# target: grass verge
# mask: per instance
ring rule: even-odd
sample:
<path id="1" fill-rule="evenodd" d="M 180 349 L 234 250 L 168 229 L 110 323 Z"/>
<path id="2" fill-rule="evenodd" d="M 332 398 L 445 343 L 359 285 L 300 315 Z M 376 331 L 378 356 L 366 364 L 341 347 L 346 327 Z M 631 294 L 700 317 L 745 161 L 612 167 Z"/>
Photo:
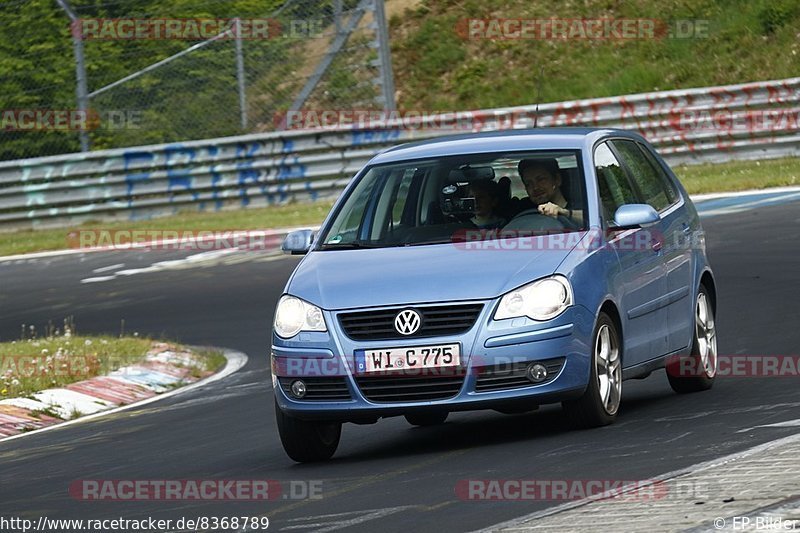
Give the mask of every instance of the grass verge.
<path id="1" fill-rule="evenodd" d="M 23 327 L 25 339 L 0 343 L 0 399 L 27 396 L 45 389 L 62 387 L 69 384 L 109 373 L 122 367 L 139 363 L 153 346 L 153 340 L 136 336 L 119 337 L 75 335 L 68 326 L 64 332 L 55 331 L 43 337 L 37 337 L 34 332 Z M 201 358 L 201 365 L 191 368 L 192 377 L 201 378 L 204 372 L 214 372 L 223 366 L 227 360 L 221 352 L 212 350 L 194 350 Z"/>
<path id="2" fill-rule="evenodd" d="M 104 223 L 94 222 L 72 228 L 41 230 L 27 230 L 0 234 L 0 256 L 50 250 L 64 249 L 68 247 L 67 233 L 76 229 L 92 229 L 115 230 L 123 229 L 200 230 L 232 230 L 265 229 L 320 224 L 330 209 L 333 201 L 321 201 L 316 203 L 294 204 L 262 208 L 210 213 L 202 212 L 185 212 L 169 217 L 144 221 L 131 221 Z M 800 157 L 755 161 L 734 161 L 726 163 L 678 166 L 673 168 L 690 194 L 758 189 L 781 186 L 800 185 Z"/>
<path id="3" fill-rule="evenodd" d="M 172 216 L 149 220 L 105 222 L 88 222 L 79 226 L 67 227 L 59 229 L 23 230 L 12 232 L 0 233 L 0 256 L 19 254 L 41 251 L 65 249 L 69 247 L 68 236 L 70 231 L 91 229 L 114 230 L 148 229 L 185 231 L 190 230 L 199 231 L 203 230 L 212 231 L 263 229 L 319 224 L 327 214 L 333 201 L 320 201 L 313 203 L 300 203 L 260 208 L 213 212 L 184 211 Z"/>
<path id="4" fill-rule="evenodd" d="M 202 367 L 193 367 L 192 372 L 193 377 L 199 378 L 202 377 L 202 371 L 211 372 L 216 372 L 222 369 L 226 365 L 227 360 L 222 352 L 218 350 L 208 349 L 198 349 L 193 351 L 202 357 Z"/>
<path id="5" fill-rule="evenodd" d="M 761 189 L 773 187 L 800 185 L 800 158 L 785 158 L 757 161 L 736 161 L 720 164 L 687 165 L 672 168 L 690 194 L 696 194 L 754 189 Z"/>

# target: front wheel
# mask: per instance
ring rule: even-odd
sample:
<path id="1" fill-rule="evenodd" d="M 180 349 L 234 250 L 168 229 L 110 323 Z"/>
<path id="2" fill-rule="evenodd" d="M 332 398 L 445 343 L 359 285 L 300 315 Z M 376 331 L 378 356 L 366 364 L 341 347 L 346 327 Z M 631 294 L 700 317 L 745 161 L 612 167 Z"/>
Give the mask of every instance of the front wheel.
<path id="1" fill-rule="evenodd" d="M 713 307 L 707 289 L 701 284 L 696 301 L 694 314 L 695 324 L 691 354 L 687 357 L 681 357 L 671 358 L 667 365 L 667 374 L 670 385 L 676 393 L 689 393 L 707 390 L 712 387 L 716 376 L 718 363 L 717 352 L 716 327 Z"/>
<path id="2" fill-rule="evenodd" d="M 615 420 L 621 399 L 622 384 L 621 343 L 620 336 L 612 319 L 606 313 L 600 312 L 593 336 L 593 349 L 590 367 L 590 378 L 586 390 L 579 399 L 563 402 L 562 407 L 575 426 L 586 428 L 608 425 Z"/>
<path id="3" fill-rule="evenodd" d="M 323 461 L 331 458 L 337 449 L 341 434 L 342 423 L 305 421 L 286 414 L 278 406 L 276 401 L 275 407 L 278 430 L 283 447 L 289 457 L 296 462 L 304 462 Z"/>

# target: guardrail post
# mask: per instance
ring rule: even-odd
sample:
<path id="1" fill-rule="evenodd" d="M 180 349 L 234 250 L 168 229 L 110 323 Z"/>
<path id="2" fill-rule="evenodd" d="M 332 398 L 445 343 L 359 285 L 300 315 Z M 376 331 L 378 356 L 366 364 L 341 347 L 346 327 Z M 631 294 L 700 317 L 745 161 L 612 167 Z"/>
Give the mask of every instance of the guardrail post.
<path id="1" fill-rule="evenodd" d="M 381 91 L 384 109 L 388 111 L 392 111 L 396 110 L 395 96 L 395 90 L 393 78 L 393 74 L 387 24 L 383 0 L 374 0 L 374 12 L 379 62 Z"/>
<path id="2" fill-rule="evenodd" d="M 241 37 L 241 19 L 236 17 L 236 30 L 235 41 L 236 57 L 237 77 L 239 97 L 240 117 L 241 128 L 244 132 L 247 128 L 248 118 L 246 99 L 246 85 L 243 54 L 243 40 Z"/>
<path id="3" fill-rule="evenodd" d="M 79 29 L 79 19 L 66 0 L 56 0 L 60 7 L 65 11 L 71 22 L 70 29 L 76 65 L 76 86 L 77 106 L 78 110 L 82 112 L 85 118 L 88 110 L 88 92 L 84 56 L 83 43 L 80 35 L 76 35 L 76 30 Z M 81 151 L 85 152 L 89 151 L 89 139 L 87 131 L 84 129 L 79 130 L 79 136 Z"/>

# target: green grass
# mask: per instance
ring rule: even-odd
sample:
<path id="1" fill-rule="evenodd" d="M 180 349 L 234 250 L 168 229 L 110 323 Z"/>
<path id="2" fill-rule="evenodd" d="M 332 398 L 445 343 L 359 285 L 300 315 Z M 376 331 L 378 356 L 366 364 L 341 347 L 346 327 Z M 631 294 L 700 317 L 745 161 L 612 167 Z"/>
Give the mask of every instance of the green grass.
<path id="1" fill-rule="evenodd" d="M 800 158 L 786 158 L 757 161 L 735 161 L 722 164 L 708 164 L 674 167 L 673 169 L 690 194 L 696 194 L 727 191 L 733 191 L 785 186 L 800 185 Z"/>
<path id="2" fill-rule="evenodd" d="M 795 0 L 638 0 L 634 2 L 610 2 L 606 0 L 586 0 L 582 2 L 509 0 L 444 0 L 422 3 L 390 18 L 393 67 L 400 109 L 429 110 L 461 110 L 532 104 L 537 100 L 537 84 L 540 68 L 544 67 L 540 102 L 549 102 L 792 77 L 797 75 L 800 47 L 796 29 L 800 26 L 800 4 Z M 499 19 L 589 18 L 654 19 L 666 22 L 668 28 L 696 28 L 695 36 L 687 38 L 654 38 L 633 40 L 463 39 L 455 28 L 469 19 Z"/>
<path id="3" fill-rule="evenodd" d="M 209 372 L 215 372 L 222 369 L 228 361 L 223 354 L 223 353 L 217 350 L 209 349 L 201 349 L 193 351 L 202 357 L 202 365 L 199 367 L 194 367 L 192 370 L 192 375 L 197 378 L 202 377 L 202 371 Z"/>
<path id="4" fill-rule="evenodd" d="M 65 320 L 63 331 L 50 326 L 44 336 L 40 336 L 32 326 L 21 326 L 22 333 L 19 340 L 0 342 L 0 398 L 24 397 L 41 390 L 59 387 L 101 375 L 106 375 L 120 368 L 142 361 L 155 342 L 151 339 L 141 338 L 137 335 L 120 337 L 106 335 L 90 336 L 73 334 L 74 327 L 70 320 Z M 223 367 L 227 360 L 220 351 L 201 349 L 192 351 L 200 357 L 199 364 L 190 368 L 190 374 L 196 378 L 201 378 L 208 372 L 215 372 Z M 40 414 L 52 415 L 53 411 L 44 411 Z M 183 346 L 176 345 L 176 349 L 185 350 Z"/>
<path id="5" fill-rule="evenodd" d="M 331 201 L 311 203 L 299 203 L 291 205 L 210 213 L 189 212 L 154 220 L 129 222 L 99 223 L 88 223 L 77 228 L 113 230 L 120 229 L 223 230 L 265 229 L 320 224 L 330 209 Z M 783 186 L 800 185 L 800 158 L 786 158 L 760 161 L 736 161 L 725 163 L 680 166 L 673 168 L 690 194 L 755 189 Z M 10 233 L 0 233 L 0 256 L 39 251 L 64 249 L 68 247 L 67 234 L 76 228 L 67 228 L 56 230 L 29 230 Z"/>
<path id="6" fill-rule="evenodd" d="M 220 231 L 254 229 L 265 229 L 319 224 L 327 214 L 333 201 L 320 201 L 313 203 L 295 203 L 286 205 L 208 213 L 208 212 L 187 211 L 173 216 L 143 221 L 91 222 L 82 225 L 60 229 L 25 230 L 0 234 L 0 256 L 68 248 L 70 244 L 67 237 L 70 232 L 75 230 L 96 229 L 108 230 L 149 229 L 186 231 L 215 230 Z"/>
<path id="7" fill-rule="evenodd" d="M 121 367 L 138 362 L 143 358 L 152 344 L 151 340 L 133 337 L 119 338 L 108 336 L 59 335 L 0 343 L 0 398 L 23 397 L 43 389 L 61 387 L 68 384 L 111 372 Z"/>

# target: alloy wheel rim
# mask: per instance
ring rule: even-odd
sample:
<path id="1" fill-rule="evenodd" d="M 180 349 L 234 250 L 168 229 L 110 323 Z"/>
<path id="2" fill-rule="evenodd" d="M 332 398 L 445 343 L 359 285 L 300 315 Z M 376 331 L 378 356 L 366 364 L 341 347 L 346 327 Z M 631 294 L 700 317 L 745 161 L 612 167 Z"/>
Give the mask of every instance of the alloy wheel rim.
<path id="1" fill-rule="evenodd" d="M 618 341 L 607 324 L 603 324 L 598 331 L 595 346 L 595 361 L 600 399 L 606 412 L 610 415 L 615 414 L 620 404 L 622 383 L 621 366 Z"/>
<path id="2" fill-rule="evenodd" d="M 705 293 L 700 293 L 698 297 L 696 308 L 696 336 L 699 356 L 706 376 L 710 378 L 716 374 L 718 358 L 717 357 L 717 348 L 715 324 L 713 314 L 707 297 Z"/>

